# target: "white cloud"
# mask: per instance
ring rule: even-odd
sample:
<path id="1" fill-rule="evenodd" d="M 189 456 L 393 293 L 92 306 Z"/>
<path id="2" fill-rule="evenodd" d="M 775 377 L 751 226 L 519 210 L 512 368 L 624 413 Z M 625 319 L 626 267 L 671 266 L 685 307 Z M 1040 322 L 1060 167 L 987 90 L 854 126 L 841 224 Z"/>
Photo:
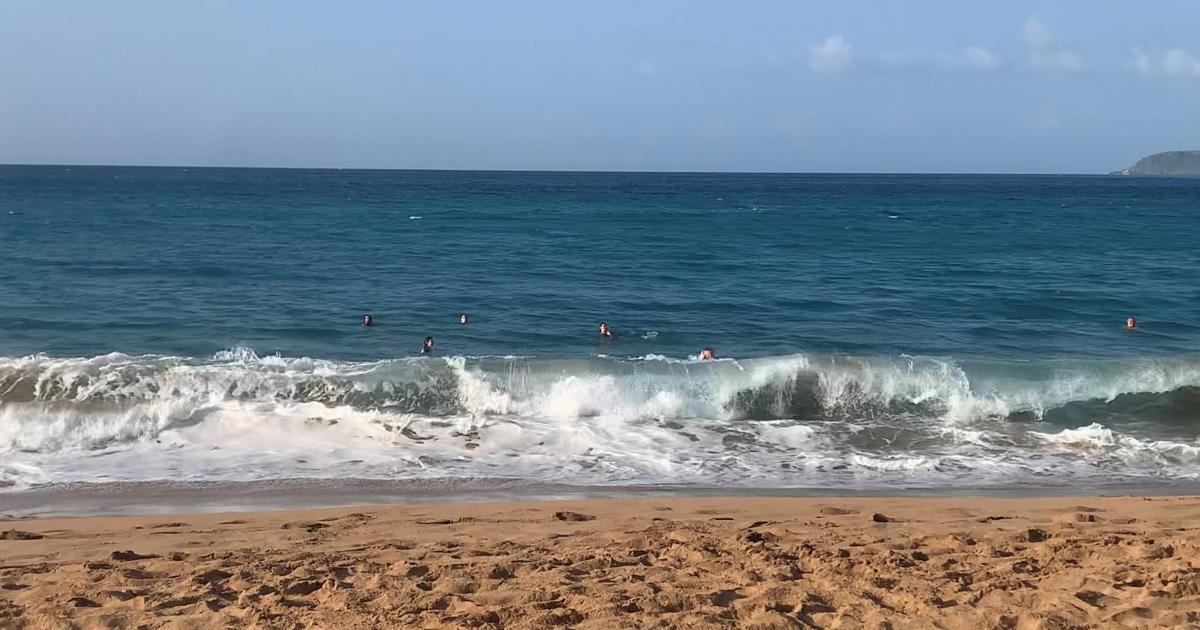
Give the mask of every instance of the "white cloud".
<path id="1" fill-rule="evenodd" d="M 1001 57 L 987 49 L 981 47 L 973 46 L 965 49 L 964 54 L 969 65 L 975 68 L 987 70 L 996 69 L 1003 66 L 1003 61 Z"/>
<path id="2" fill-rule="evenodd" d="M 1023 29 L 1024 38 L 1031 52 L 1030 57 L 1030 65 L 1037 71 L 1054 71 L 1075 72 L 1083 70 L 1086 66 L 1086 62 L 1081 54 L 1075 51 L 1062 48 L 1060 44 L 1060 39 L 1055 31 L 1035 16 L 1028 19 L 1025 23 Z"/>
<path id="3" fill-rule="evenodd" d="M 1171 49 L 1166 52 L 1163 57 L 1162 66 L 1165 73 L 1170 76 L 1193 76 L 1200 77 L 1200 59 L 1182 49 Z"/>
<path id="4" fill-rule="evenodd" d="M 810 69 L 815 72 L 828 73 L 841 72 L 850 66 L 852 59 L 852 47 L 839 35 L 832 35 L 819 44 L 810 48 L 808 64 Z"/>
<path id="5" fill-rule="evenodd" d="M 1183 49 L 1177 48 L 1165 51 L 1158 59 L 1139 48 L 1132 49 L 1133 59 L 1126 65 L 1142 76 L 1163 75 L 1173 77 L 1200 77 L 1200 58 Z"/>
<path id="6" fill-rule="evenodd" d="M 1135 47 L 1132 51 L 1134 59 L 1127 65 L 1139 74 L 1144 75 L 1150 75 L 1153 71 L 1153 63 L 1148 55 L 1139 48 Z"/>
<path id="7" fill-rule="evenodd" d="M 880 66 L 891 69 L 907 69 L 914 70 L 929 69 L 943 71 L 974 70 L 993 70 L 1003 66 L 1003 61 L 1000 56 L 984 48 L 975 46 L 966 48 L 959 52 L 947 53 L 936 53 L 897 51 L 885 51 L 878 54 L 877 59 Z"/>
<path id="8" fill-rule="evenodd" d="M 1031 64 L 1034 69 L 1041 71 L 1056 71 L 1075 72 L 1083 70 L 1086 65 L 1082 56 L 1074 51 L 1055 51 L 1051 52 L 1035 51 L 1031 57 Z"/>
<path id="9" fill-rule="evenodd" d="M 1025 23 L 1023 31 L 1026 42 L 1032 48 L 1036 50 L 1045 50 L 1056 46 L 1058 42 L 1058 38 L 1055 32 L 1047 25 L 1035 16 L 1028 19 Z"/>

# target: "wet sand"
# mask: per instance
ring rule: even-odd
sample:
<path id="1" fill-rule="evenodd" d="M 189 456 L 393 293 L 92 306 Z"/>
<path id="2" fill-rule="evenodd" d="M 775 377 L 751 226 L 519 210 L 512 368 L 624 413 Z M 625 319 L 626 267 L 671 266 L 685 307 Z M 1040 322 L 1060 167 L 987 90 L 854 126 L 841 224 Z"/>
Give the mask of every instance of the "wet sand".
<path id="1" fill-rule="evenodd" d="M 1005 628 L 1200 627 L 1200 499 L 1188 497 L 962 498 L 803 497 L 799 498 L 651 497 L 647 498 L 435 504 L 177 515 L 9 519 L 0 524 L 0 628 L 460 628 L 644 628 Z"/>

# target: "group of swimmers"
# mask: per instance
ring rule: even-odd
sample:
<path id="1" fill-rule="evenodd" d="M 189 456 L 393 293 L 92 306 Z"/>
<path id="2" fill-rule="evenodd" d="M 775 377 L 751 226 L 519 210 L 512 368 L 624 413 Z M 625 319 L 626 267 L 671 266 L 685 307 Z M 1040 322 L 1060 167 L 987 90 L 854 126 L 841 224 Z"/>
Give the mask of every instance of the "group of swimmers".
<path id="1" fill-rule="evenodd" d="M 430 356 L 434 353 L 435 342 L 433 336 L 427 336 L 423 342 L 420 355 Z M 603 339 L 610 339 L 614 337 L 612 330 L 606 322 L 600 322 L 598 332 L 599 336 Z M 715 350 L 711 347 L 705 347 L 699 352 L 699 360 L 712 360 L 716 359 L 716 355 Z M 364 314 L 362 320 L 362 326 L 367 327 L 373 326 L 374 320 L 372 314 Z M 468 324 L 469 318 L 466 313 L 459 314 L 459 324 L 464 326 Z"/>
<path id="2" fill-rule="evenodd" d="M 420 354 L 424 356 L 430 356 L 434 353 L 435 341 L 432 336 L 428 336 L 424 339 Z M 607 322 L 601 321 L 598 328 L 598 335 L 603 339 L 612 339 L 614 335 Z M 699 353 L 698 358 L 703 361 L 716 360 L 716 354 L 712 347 L 705 347 Z M 1131 316 L 1126 319 L 1126 329 L 1132 331 L 1139 329 L 1135 318 Z M 367 327 L 373 326 L 374 320 L 372 314 L 364 314 L 362 320 L 362 326 Z M 459 325 L 468 325 L 469 318 L 466 313 L 460 313 L 459 318 Z"/>

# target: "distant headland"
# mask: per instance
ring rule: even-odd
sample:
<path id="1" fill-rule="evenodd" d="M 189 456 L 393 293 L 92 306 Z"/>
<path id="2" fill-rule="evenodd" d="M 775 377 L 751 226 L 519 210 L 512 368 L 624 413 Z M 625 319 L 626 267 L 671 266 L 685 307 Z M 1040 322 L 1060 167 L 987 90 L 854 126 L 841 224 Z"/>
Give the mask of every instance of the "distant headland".
<path id="1" fill-rule="evenodd" d="M 1110 173 L 1114 175 L 1150 176 L 1200 177 L 1200 150 L 1191 150 L 1187 151 L 1171 151 L 1154 154 L 1140 159 L 1133 166 Z"/>

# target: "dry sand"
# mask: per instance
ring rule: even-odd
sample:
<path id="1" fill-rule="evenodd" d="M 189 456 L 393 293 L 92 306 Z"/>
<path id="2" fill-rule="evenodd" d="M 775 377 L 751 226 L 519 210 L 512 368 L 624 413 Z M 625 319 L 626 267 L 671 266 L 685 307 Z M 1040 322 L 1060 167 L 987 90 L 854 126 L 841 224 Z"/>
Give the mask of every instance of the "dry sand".
<path id="1" fill-rule="evenodd" d="M 987 499 L 871 498 L 694 498 L 434 505 L 155 517 L 100 517 L 17 520 L 0 523 L 0 628 L 395 628 L 400 627 L 577 628 L 966 628 L 1200 627 L 1200 498 L 1166 498 Z"/>

